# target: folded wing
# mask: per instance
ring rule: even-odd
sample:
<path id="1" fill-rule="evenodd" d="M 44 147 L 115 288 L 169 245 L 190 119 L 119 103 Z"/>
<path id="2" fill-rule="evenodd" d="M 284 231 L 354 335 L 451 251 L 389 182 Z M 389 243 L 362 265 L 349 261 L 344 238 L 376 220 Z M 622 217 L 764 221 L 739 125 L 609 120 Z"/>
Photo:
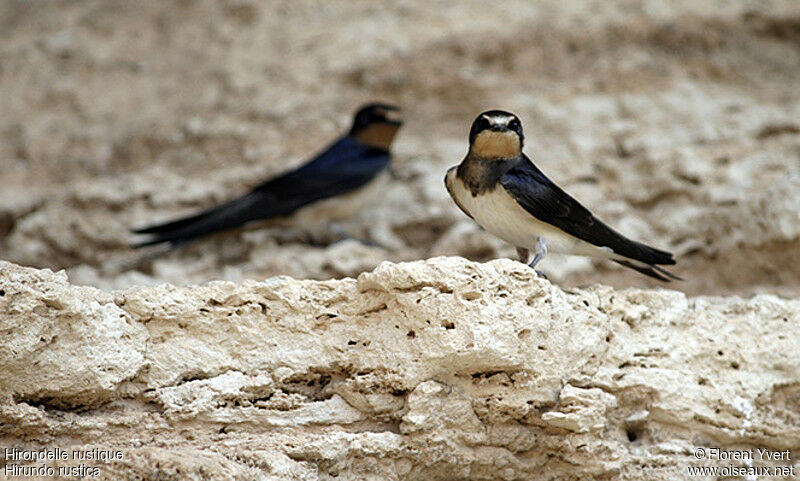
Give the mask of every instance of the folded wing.
<path id="1" fill-rule="evenodd" d="M 609 248 L 618 255 L 646 265 L 642 266 L 623 259 L 620 263 L 662 280 L 664 276 L 675 277 L 655 265 L 675 265 L 672 254 L 629 239 L 615 231 L 597 218 L 589 211 L 545 176 L 530 160 L 523 156 L 518 164 L 513 167 L 500 178 L 500 183 L 518 204 L 539 220 L 548 223 L 577 238 L 596 246 Z"/>
<path id="2" fill-rule="evenodd" d="M 286 216 L 303 207 L 323 199 L 339 195 L 357 189 L 370 181 L 389 165 L 390 157 L 388 151 L 366 147 L 350 137 L 343 137 L 313 160 L 297 169 L 262 183 L 243 196 L 191 216 L 165 223 L 134 230 L 137 234 L 152 234 L 153 238 L 137 244 L 137 247 L 167 242 L 177 245 L 213 233 L 238 227 L 250 222 Z"/>

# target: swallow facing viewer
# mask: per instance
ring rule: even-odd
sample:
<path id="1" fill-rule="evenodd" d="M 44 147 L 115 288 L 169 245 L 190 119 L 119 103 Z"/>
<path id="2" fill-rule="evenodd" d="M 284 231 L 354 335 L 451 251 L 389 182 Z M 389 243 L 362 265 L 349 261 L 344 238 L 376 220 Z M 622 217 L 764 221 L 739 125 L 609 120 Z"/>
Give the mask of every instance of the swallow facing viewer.
<path id="1" fill-rule="evenodd" d="M 173 221 L 134 230 L 136 234 L 151 234 L 152 238 L 139 243 L 135 247 L 166 243 L 174 247 L 206 235 L 238 227 L 251 222 L 287 217 L 303 225 L 340 220 L 356 212 L 377 190 L 391 161 L 390 146 L 402 122 L 399 108 L 386 104 L 374 103 L 363 106 L 356 114 L 350 131 L 310 161 L 296 169 L 263 182 L 245 195 L 194 215 Z"/>
<path id="2" fill-rule="evenodd" d="M 458 207 L 486 230 L 517 247 L 522 262 L 527 262 L 529 251 L 534 251 L 533 269 L 548 251 L 608 259 L 662 281 L 679 278 L 658 265 L 675 265 L 672 254 L 629 239 L 609 227 L 544 175 L 522 151 L 524 138 L 521 122 L 513 113 L 492 109 L 479 115 L 471 126 L 469 152 L 460 164 L 449 169 L 445 177 L 446 188 Z"/>

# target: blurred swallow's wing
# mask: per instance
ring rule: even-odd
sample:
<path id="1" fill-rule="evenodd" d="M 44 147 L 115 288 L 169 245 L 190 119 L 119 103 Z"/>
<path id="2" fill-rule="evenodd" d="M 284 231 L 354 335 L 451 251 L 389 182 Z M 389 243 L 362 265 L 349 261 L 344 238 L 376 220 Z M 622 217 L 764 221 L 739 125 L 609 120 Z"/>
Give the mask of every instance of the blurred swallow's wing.
<path id="1" fill-rule="evenodd" d="M 504 174 L 499 181 L 501 185 L 517 203 L 538 220 L 552 225 L 572 236 L 601 248 L 611 249 L 615 254 L 648 264 L 675 264 L 670 253 L 649 247 L 641 243 L 631 240 L 616 232 L 594 216 L 591 212 L 546 177 L 524 154 L 519 163 Z"/>
<path id="2" fill-rule="evenodd" d="M 295 170 L 267 181 L 252 190 L 262 193 L 273 202 L 273 209 L 290 212 L 306 204 L 329 197 L 339 195 L 357 188 L 367 183 L 390 164 L 390 155 L 388 151 L 367 147 L 347 135 L 334 144 L 312 161 Z M 274 215 L 286 215 L 284 212 Z"/>
<path id="3" fill-rule="evenodd" d="M 251 221 L 262 220 L 289 215 L 298 209 L 319 200 L 349 192 L 369 182 L 390 164 L 390 155 L 388 151 L 366 147 L 347 135 L 335 143 L 313 160 L 297 169 L 269 180 L 255 187 L 250 193 L 195 215 L 167 223 L 139 229 L 133 232 L 143 234 L 154 234 L 155 238 L 136 245 L 141 246 L 167 242 L 179 244 L 207 234 L 237 227 Z"/>

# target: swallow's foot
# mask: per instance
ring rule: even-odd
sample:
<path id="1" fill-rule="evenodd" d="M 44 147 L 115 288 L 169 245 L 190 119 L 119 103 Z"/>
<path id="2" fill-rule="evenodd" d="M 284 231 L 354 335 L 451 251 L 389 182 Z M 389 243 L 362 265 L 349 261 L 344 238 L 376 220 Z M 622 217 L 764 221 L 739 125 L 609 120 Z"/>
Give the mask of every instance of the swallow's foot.
<path id="1" fill-rule="evenodd" d="M 336 238 L 336 242 L 347 240 L 353 240 L 358 242 L 365 246 L 372 247 L 377 247 L 381 248 L 382 246 L 375 242 L 370 240 L 355 237 L 350 234 L 340 226 L 337 224 L 331 224 L 331 231 Z"/>
<path id="2" fill-rule="evenodd" d="M 529 250 L 525 248 L 523 248 L 517 247 L 516 250 L 519 261 L 522 263 L 528 264 L 529 254 Z"/>
<path id="3" fill-rule="evenodd" d="M 310 232 L 306 232 L 304 237 L 306 238 L 304 243 L 311 247 L 320 248 L 325 247 L 327 244 L 319 240 L 314 234 Z"/>
<path id="4" fill-rule="evenodd" d="M 538 276 L 547 280 L 549 280 L 548 276 L 542 271 L 538 270 L 535 270 L 535 271 Z"/>
<path id="5" fill-rule="evenodd" d="M 530 268 L 535 270 L 536 273 L 541 277 L 547 279 L 547 276 L 542 272 L 535 269 L 536 265 L 544 258 L 547 253 L 547 248 L 543 237 L 538 237 L 534 257 L 532 261 L 529 265 Z M 526 249 L 517 248 L 517 253 L 522 257 L 523 253 L 526 257 L 525 258 L 527 261 L 528 250 Z"/>
<path id="6" fill-rule="evenodd" d="M 381 248 L 383 247 L 379 244 L 375 242 L 370 240 L 353 237 L 349 237 L 348 239 L 351 239 L 356 241 L 365 246 L 370 247 L 374 247 Z"/>

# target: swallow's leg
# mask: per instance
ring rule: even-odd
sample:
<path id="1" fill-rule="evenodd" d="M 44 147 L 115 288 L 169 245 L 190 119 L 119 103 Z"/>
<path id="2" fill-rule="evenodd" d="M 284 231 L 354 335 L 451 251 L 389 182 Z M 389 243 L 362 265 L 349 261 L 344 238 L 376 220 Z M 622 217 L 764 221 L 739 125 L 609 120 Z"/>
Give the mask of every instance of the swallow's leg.
<path id="1" fill-rule="evenodd" d="M 354 239 L 360 242 L 362 241 L 360 239 L 356 239 L 348 232 L 337 223 L 330 223 L 330 231 L 335 237 L 337 241 Z"/>
<path id="2" fill-rule="evenodd" d="M 326 245 L 318 239 L 312 232 L 306 231 L 303 235 L 306 244 L 312 247 L 319 248 Z"/>
<path id="3" fill-rule="evenodd" d="M 526 264 L 528 263 L 529 255 L 529 250 L 526 248 L 517 247 L 516 250 L 519 260 L 519 262 Z"/>
<path id="4" fill-rule="evenodd" d="M 350 234 L 337 223 L 331 223 L 330 228 L 332 233 L 337 237 L 338 237 L 338 241 L 344 240 L 348 240 L 352 239 L 366 246 L 373 247 L 381 247 L 380 245 L 372 241 L 355 237 Z"/>
<path id="5" fill-rule="evenodd" d="M 535 268 L 539 261 L 543 259 L 547 253 L 547 248 L 544 239 L 541 237 L 537 237 L 537 242 L 534 253 L 534 258 L 529 265 L 531 268 Z"/>
<path id="6" fill-rule="evenodd" d="M 535 266 L 544 258 L 547 253 L 547 247 L 545 241 L 543 237 L 537 237 L 537 242 L 534 253 L 534 258 L 529 266 L 534 269 L 538 275 L 547 279 L 547 276 L 542 272 L 535 269 Z"/>

